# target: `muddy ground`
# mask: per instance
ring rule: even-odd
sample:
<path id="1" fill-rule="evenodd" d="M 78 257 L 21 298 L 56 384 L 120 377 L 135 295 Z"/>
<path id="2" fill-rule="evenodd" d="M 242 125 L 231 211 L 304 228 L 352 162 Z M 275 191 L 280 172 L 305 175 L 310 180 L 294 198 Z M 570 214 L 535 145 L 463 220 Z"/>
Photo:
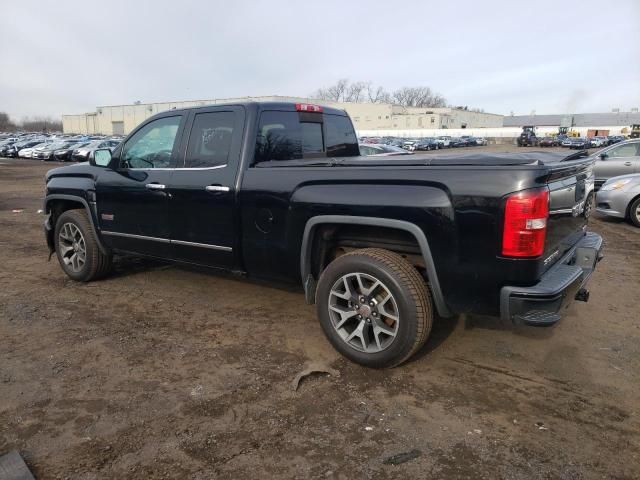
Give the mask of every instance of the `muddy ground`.
<path id="1" fill-rule="evenodd" d="M 302 294 L 211 273 L 131 259 L 118 260 L 115 274 L 103 281 L 81 285 L 66 278 L 54 258 L 50 263 L 42 232 L 41 203 L 44 173 L 55 165 L 32 161 L 0 159 L 0 455 L 17 448 L 38 479 L 157 478 L 195 479 L 286 478 L 388 478 L 631 479 L 640 477 L 640 317 L 638 313 L 640 231 L 624 222 L 595 218 L 591 227 L 606 238 L 606 256 L 591 280 L 591 302 L 574 304 L 566 318 L 553 329 L 510 329 L 491 318 L 465 317 L 437 321 L 426 347 L 409 363 L 390 371 L 367 370 L 342 359 L 329 345 Z M 318 375 L 303 379 L 297 392 L 291 388 L 293 377 L 313 362 L 334 369 L 334 375 Z M 391 456 L 416 450 L 414 458 L 398 465 L 384 463 Z"/>

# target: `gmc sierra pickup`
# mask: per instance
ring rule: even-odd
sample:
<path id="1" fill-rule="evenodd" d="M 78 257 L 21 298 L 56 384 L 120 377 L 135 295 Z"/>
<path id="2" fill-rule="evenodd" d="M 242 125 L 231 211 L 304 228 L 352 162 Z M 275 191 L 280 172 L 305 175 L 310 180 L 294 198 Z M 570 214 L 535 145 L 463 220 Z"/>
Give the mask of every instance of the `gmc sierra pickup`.
<path id="1" fill-rule="evenodd" d="M 587 193 L 593 190 L 593 161 L 578 154 L 569 157 L 552 153 L 439 155 L 373 158 L 362 157 L 351 121 L 343 110 L 307 104 L 249 102 L 166 111 L 143 122 L 112 152 L 98 149 L 88 163 L 52 169 L 46 176 L 46 241 L 66 274 L 74 280 L 88 282 L 108 275 L 114 253 L 136 254 L 215 268 L 302 287 L 308 303 L 315 303 L 322 329 L 333 346 L 349 359 L 370 367 L 393 367 L 408 359 L 427 340 L 435 314 L 445 317 L 464 312 L 496 315 L 518 324 L 546 326 L 556 323 L 572 300 L 588 300 L 585 285 L 601 256 L 602 237 L 586 231 L 587 221 L 583 213 Z"/>

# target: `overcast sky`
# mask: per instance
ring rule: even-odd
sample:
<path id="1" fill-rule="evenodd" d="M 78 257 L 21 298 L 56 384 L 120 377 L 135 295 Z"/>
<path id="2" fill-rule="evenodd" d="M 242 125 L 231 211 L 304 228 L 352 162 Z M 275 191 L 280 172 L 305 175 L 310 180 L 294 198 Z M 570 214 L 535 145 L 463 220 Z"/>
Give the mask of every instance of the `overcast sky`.
<path id="1" fill-rule="evenodd" d="M 306 1 L 194 1 L 184 0 L 139 2 L 118 0 L 37 2 L 24 0 L 4 2 L 0 10 L 0 109 L 18 120 L 26 116 L 89 112 L 99 105 L 264 95 L 304 96 L 341 78 L 370 81 L 391 90 L 404 86 L 429 86 L 444 95 L 451 104 L 482 108 L 489 112 L 505 114 L 598 112 L 640 107 L 640 1 L 482 1 L 367 1 L 357 2 L 324 0 Z"/>

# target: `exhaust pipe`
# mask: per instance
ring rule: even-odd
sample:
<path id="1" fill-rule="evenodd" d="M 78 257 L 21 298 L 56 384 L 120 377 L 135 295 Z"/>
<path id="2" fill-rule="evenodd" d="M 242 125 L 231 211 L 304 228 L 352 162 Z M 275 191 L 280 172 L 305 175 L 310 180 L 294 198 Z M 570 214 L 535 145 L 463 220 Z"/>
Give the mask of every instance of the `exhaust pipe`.
<path id="1" fill-rule="evenodd" d="M 576 293 L 575 298 L 575 300 L 584 302 L 588 302 L 590 294 L 590 293 L 587 289 L 583 288 L 582 288 Z"/>

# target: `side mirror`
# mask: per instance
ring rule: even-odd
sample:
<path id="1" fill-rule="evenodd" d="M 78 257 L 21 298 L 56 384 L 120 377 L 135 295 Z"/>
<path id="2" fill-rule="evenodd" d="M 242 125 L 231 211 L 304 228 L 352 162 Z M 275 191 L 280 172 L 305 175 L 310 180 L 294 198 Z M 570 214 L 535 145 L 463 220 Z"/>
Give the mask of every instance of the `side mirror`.
<path id="1" fill-rule="evenodd" d="M 110 163 L 112 158 L 110 149 L 99 149 L 95 151 L 93 156 L 89 160 L 90 164 L 94 166 L 101 167 L 107 167 Z"/>
<path id="2" fill-rule="evenodd" d="M 604 152 L 600 154 L 600 159 L 602 160 L 606 160 L 604 159 L 608 158 L 608 154 L 605 152 Z"/>

